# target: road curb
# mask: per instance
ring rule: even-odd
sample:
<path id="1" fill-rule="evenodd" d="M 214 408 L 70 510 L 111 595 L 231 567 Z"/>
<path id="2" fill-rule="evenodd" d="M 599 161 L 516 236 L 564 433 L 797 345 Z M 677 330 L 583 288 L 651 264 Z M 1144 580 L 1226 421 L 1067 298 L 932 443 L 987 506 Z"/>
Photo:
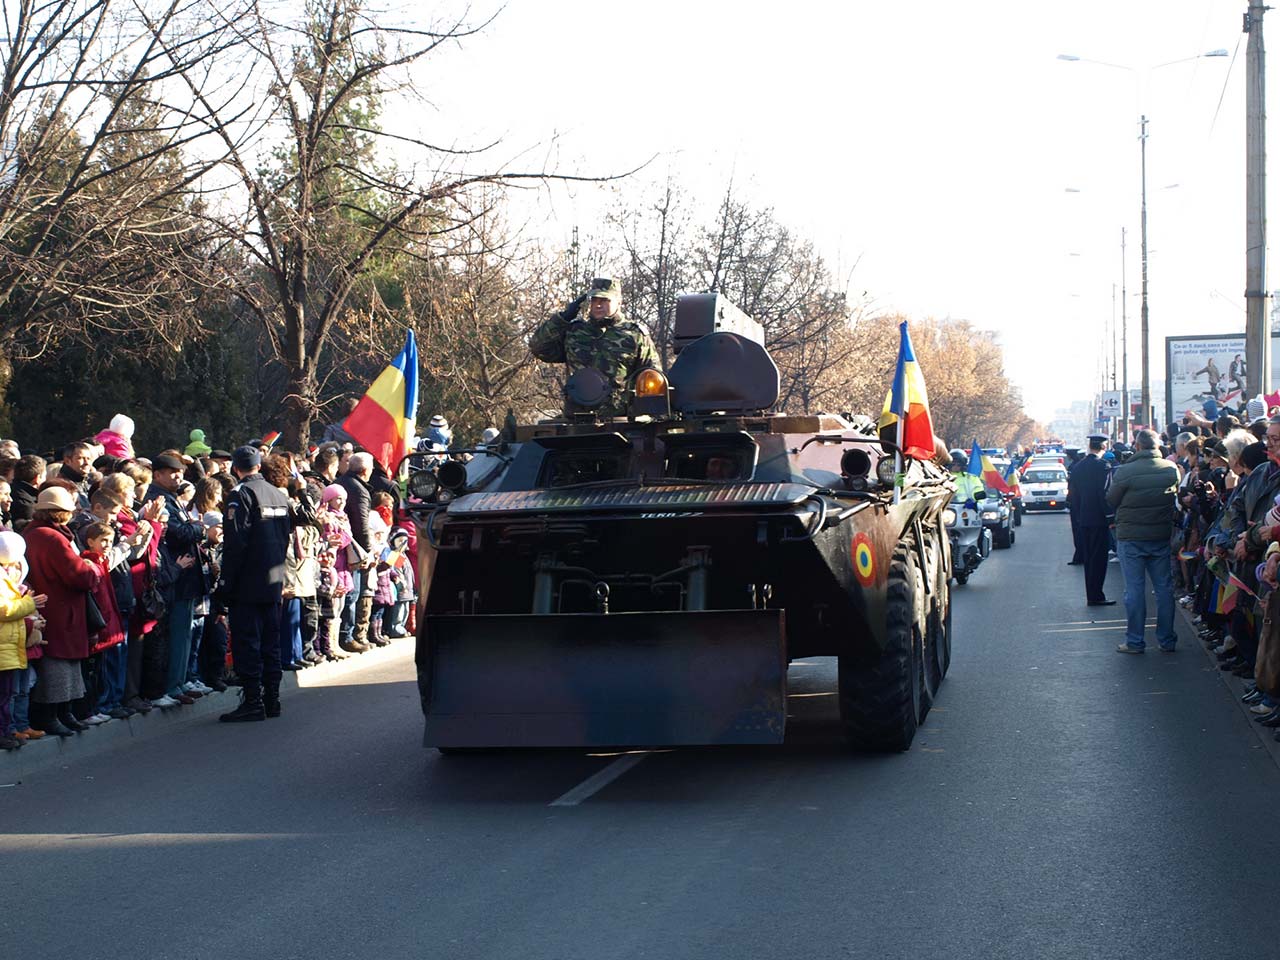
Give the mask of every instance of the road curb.
<path id="1" fill-rule="evenodd" d="M 1280 744 L 1273 739 L 1273 730 L 1253 722 L 1253 715 L 1249 710 L 1249 706 L 1240 700 L 1245 691 L 1247 682 L 1225 671 L 1220 670 L 1218 661 L 1211 648 L 1205 646 L 1198 636 L 1192 612 L 1178 604 L 1178 612 L 1190 635 L 1188 642 L 1202 650 L 1210 663 L 1213 671 L 1228 690 L 1235 705 L 1245 717 L 1249 728 L 1276 765 L 1280 768 Z"/>
<path id="2" fill-rule="evenodd" d="M 30 741 L 18 750 L 0 751 L 0 788 L 14 786 L 43 769 L 64 767 L 79 759 L 125 748 L 132 744 L 164 735 L 233 708 L 239 701 L 239 688 L 232 687 L 225 692 L 206 695 L 190 705 L 164 709 L 154 709 L 149 713 L 100 725 L 69 738 L 47 736 L 37 741 Z M 304 690 L 325 685 L 326 681 L 343 677 L 374 667 L 386 665 L 412 653 L 413 637 L 392 641 L 388 647 L 375 648 L 363 654 L 350 656 L 339 662 L 320 664 L 303 671 L 285 672 L 281 686 L 282 699 Z"/>

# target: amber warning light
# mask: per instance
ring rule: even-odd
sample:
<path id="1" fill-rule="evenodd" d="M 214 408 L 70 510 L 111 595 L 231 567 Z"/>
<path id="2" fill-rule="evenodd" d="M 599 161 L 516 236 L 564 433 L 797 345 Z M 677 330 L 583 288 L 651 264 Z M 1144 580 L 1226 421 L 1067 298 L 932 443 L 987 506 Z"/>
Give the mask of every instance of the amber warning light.
<path id="1" fill-rule="evenodd" d="M 667 390 L 667 380 L 662 373 L 654 369 L 644 369 L 637 375 L 635 383 L 635 396 L 640 397 L 661 397 Z"/>

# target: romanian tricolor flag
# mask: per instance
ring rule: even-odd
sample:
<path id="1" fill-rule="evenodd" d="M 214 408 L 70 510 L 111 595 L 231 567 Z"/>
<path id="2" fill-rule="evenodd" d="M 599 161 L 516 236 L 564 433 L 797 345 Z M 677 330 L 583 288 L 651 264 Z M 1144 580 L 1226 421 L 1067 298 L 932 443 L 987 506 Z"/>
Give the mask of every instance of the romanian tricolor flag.
<path id="1" fill-rule="evenodd" d="M 1209 612 L 1215 614 L 1226 615 L 1231 613 L 1236 604 L 1238 592 L 1236 587 L 1215 578 L 1209 597 Z"/>
<path id="2" fill-rule="evenodd" d="M 270 431 L 262 437 L 262 444 L 270 448 L 274 446 L 275 443 L 281 435 L 279 431 Z"/>
<path id="3" fill-rule="evenodd" d="M 343 428 L 380 463 L 390 476 L 408 451 L 408 446 L 415 434 L 418 387 L 418 359 L 414 334 L 410 329 L 403 349 L 380 374 L 343 424 Z"/>
<path id="4" fill-rule="evenodd" d="M 931 460 L 935 452 L 934 436 L 924 378 L 915 357 L 908 330 L 907 321 L 900 323 L 900 346 L 895 376 L 891 387 L 886 396 L 878 428 L 897 427 L 901 454 L 921 460 Z"/>
<path id="5" fill-rule="evenodd" d="M 988 489 L 1010 494 L 1014 492 L 975 440 L 973 444 L 969 460 L 969 473 L 982 479 L 984 486 Z"/>

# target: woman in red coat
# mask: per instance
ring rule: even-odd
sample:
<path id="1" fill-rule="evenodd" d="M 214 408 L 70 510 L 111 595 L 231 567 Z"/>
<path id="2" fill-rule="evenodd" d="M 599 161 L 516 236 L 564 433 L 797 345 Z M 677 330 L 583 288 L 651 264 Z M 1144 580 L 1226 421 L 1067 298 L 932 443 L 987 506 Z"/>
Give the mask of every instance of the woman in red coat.
<path id="1" fill-rule="evenodd" d="M 65 488 L 54 486 L 41 491 L 36 500 L 34 517 L 22 533 L 27 545 L 28 581 L 37 593 L 47 594 L 48 600 L 43 612 L 46 622 L 44 655 L 37 663 L 38 681 L 31 694 L 33 726 L 50 733 L 65 736 L 68 729 L 78 732 L 88 727 L 74 718 L 71 712 L 71 702 L 85 695 L 80 663 L 91 654 L 86 615 L 86 598 L 101 578 L 98 570 L 77 554 L 67 525 L 75 509 L 75 501 Z"/>

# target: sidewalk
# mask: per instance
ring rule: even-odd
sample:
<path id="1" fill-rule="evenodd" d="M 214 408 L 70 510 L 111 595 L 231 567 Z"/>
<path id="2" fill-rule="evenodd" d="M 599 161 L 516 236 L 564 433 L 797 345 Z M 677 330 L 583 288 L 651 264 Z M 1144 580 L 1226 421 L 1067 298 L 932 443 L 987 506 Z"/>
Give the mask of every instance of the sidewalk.
<path id="1" fill-rule="evenodd" d="M 1176 605 L 1180 621 L 1185 629 L 1179 632 L 1179 648 L 1195 647 L 1202 651 L 1210 665 L 1207 669 L 1220 678 L 1230 694 L 1232 701 L 1245 719 L 1248 727 L 1257 739 L 1262 748 L 1266 750 L 1278 767 L 1280 767 L 1280 744 L 1273 739 L 1274 730 L 1253 722 L 1253 715 L 1249 711 L 1249 705 L 1242 703 L 1240 698 L 1244 695 L 1248 682 L 1236 677 L 1230 673 L 1219 669 L 1219 664 L 1211 648 L 1206 648 L 1197 635 L 1197 628 L 1193 622 L 1193 613 L 1180 605 Z M 1149 604 L 1153 600 L 1149 596 Z"/>
<path id="2" fill-rule="evenodd" d="M 206 695 L 188 706 L 152 710 L 149 714 L 109 722 L 68 738 L 50 736 L 28 743 L 18 750 L 0 752 L 0 788 L 12 787 L 36 771 L 55 766 L 64 766 L 80 758 L 126 747 L 138 742 L 160 736 L 198 720 L 210 721 L 213 717 L 234 708 L 239 701 L 239 687 L 231 687 L 225 692 Z M 414 637 L 393 640 L 391 645 L 350 656 L 339 662 L 323 663 L 302 671 L 285 671 L 281 687 L 282 700 L 304 689 L 334 684 L 372 667 L 384 667 L 401 660 L 411 660 L 414 654 Z"/>

